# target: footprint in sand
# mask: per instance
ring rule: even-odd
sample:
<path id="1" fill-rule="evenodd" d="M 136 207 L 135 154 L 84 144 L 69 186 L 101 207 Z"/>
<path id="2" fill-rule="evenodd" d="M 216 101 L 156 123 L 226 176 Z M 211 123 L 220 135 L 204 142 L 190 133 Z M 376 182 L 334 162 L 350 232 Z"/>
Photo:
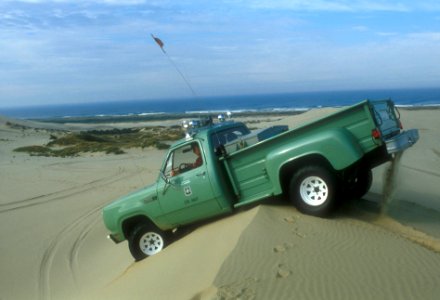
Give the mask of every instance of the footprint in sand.
<path id="1" fill-rule="evenodd" d="M 257 296 L 255 291 L 256 285 L 260 280 L 256 278 L 248 278 L 243 281 L 234 282 L 230 284 L 221 287 L 217 289 L 216 297 L 210 299 L 234 300 L 239 299 L 253 299 Z"/>
<path id="2" fill-rule="evenodd" d="M 282 245 L 278 245 L 274 247 L 273 251 L 276 253 L 281 253 L 286 251 L 287 250 L 285 246 Z"/>
<path id="3" fill-rule="evenodd" d="M 299 232 L 299 229 L 298 228 L 294 228 L 292 231 L 292 233 L 301 238 L 305 238 L 307 236 L 303 233 Z"/>
<path id="4" fill-rule="evenodd" d="M 279 264 L 276 276 L 278 278 L 286 278 L 290 276 L 291 272 L 291 271 L 286 268 L 287 267 L 282 264 Z"/>
<path id="5" fill-rule="evenodd" d="M 286 242 L 283 244 L 277 245 L 273 248 L 273 252 L 278 253 L 283 253 L 285 252 L 289 249 L 294 247 L 294 245 L 292 243 Z"/>
<path id="6" fill-rule="evenodd" d="M 287 223 L 291 224 L 295 224 L 297 222 L 298 216 L 288 216 L 290 217 L 286 217 L 282 219 Z M 299 232 L 297 227 L 295 227 L 292 231 L 293 233 L 299 237 L 303 238 L 307 235 L 304 234 Z"/>
<path id="7" fill-rule="evenodd" d="M 288 216 L 290 217 L 285 217 L 283 220 L 288 223 L 291 224 L 295 223 L 296 221 L 296 217 L 294 216 Z"/>

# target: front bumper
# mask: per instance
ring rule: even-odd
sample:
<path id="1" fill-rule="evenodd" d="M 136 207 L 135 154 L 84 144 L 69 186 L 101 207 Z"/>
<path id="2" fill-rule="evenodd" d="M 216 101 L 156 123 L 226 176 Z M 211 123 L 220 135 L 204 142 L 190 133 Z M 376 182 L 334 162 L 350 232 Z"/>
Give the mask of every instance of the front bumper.
<path id="1" fill-rule="evenodd" d="M 390 153 L 390 154 L 403 151 L 415 144 L 418 140 L 419 138 L 419 134 L 417 129 L 409 129 L 411 130 L 404 131 L 388 140 L 385 141 L 388 153 Z"/>
<path id="2" fill-rule="evenodd" d="M 115 243 L 117 244 L 123 241 L 125 239 L 122 239 L 118 236 L 120 235 L 114 234 L 111 234 L 107 235 L 107 238 L 111 240 Z"/>

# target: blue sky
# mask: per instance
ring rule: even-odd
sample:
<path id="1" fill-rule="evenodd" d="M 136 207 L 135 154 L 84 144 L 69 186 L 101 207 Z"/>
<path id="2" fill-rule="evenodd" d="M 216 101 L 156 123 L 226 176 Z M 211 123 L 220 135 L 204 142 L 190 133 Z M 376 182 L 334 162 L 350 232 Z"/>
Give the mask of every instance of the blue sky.
<path id="1" fill-rule="evenodd" d="M 168 55 L 186 77 L 199 97 L 217 95 L 251 94 L 386 88 L 440 87 L 440 1 L 341 0 L 337 1 L 315 0 L 221 0 L 217 1 L 189 0 L 174 1 L 170 0 L 25 0 L 19 1 L 1 0 L 0 8 L 0 106 L 109 101 L 122 100 L 191 97 L 192 93 L 168 59 L 150 37 L 151 32 L 163 41 Z"/>

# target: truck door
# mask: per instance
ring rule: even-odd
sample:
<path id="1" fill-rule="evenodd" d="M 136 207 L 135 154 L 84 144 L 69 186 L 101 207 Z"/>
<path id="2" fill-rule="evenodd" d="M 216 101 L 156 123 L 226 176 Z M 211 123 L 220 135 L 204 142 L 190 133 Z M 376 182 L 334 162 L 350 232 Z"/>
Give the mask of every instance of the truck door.
<path id="1" fill-rule="evenodd" d="M 178 225 L 189 223 L 204 218 L 212 216 L 219 213 L 221 209 L 213 193 L 206 162 L 202 149 L 198 142 L 194 141 L 182 146 L 169 153 L 164 168 L 162 172 L 165 178 L 159 179 L 157 195 L 165 217 L 171 224 Z"/>

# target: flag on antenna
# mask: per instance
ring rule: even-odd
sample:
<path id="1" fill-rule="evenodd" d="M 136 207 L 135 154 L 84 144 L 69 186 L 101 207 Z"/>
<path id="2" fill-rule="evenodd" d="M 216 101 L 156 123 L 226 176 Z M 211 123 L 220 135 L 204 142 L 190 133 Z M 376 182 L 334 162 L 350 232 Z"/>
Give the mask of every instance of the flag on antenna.
<path id="1" fill-rule="evenodd" d="M 154 40 L 165 54 L 165 51 L 163 47 L 164 47 L 164 43 L 160 39 L 156 37 L 152 34 L 151 35 Z"/>
<path id="2" fill-rule="evenodd" d="M 157 44 L 161 49 L 164 54 L 168 59 L 175 69 L 180 75 L 187 85 L 191 91 L 194 96 L 197 97 L 197 96 L 194 90 L 184 75 L 177 66 L 172 59 L 167 53 L 164 49 L 164 43 L 158 38 L 151 34 L 151 36 Z"/>

